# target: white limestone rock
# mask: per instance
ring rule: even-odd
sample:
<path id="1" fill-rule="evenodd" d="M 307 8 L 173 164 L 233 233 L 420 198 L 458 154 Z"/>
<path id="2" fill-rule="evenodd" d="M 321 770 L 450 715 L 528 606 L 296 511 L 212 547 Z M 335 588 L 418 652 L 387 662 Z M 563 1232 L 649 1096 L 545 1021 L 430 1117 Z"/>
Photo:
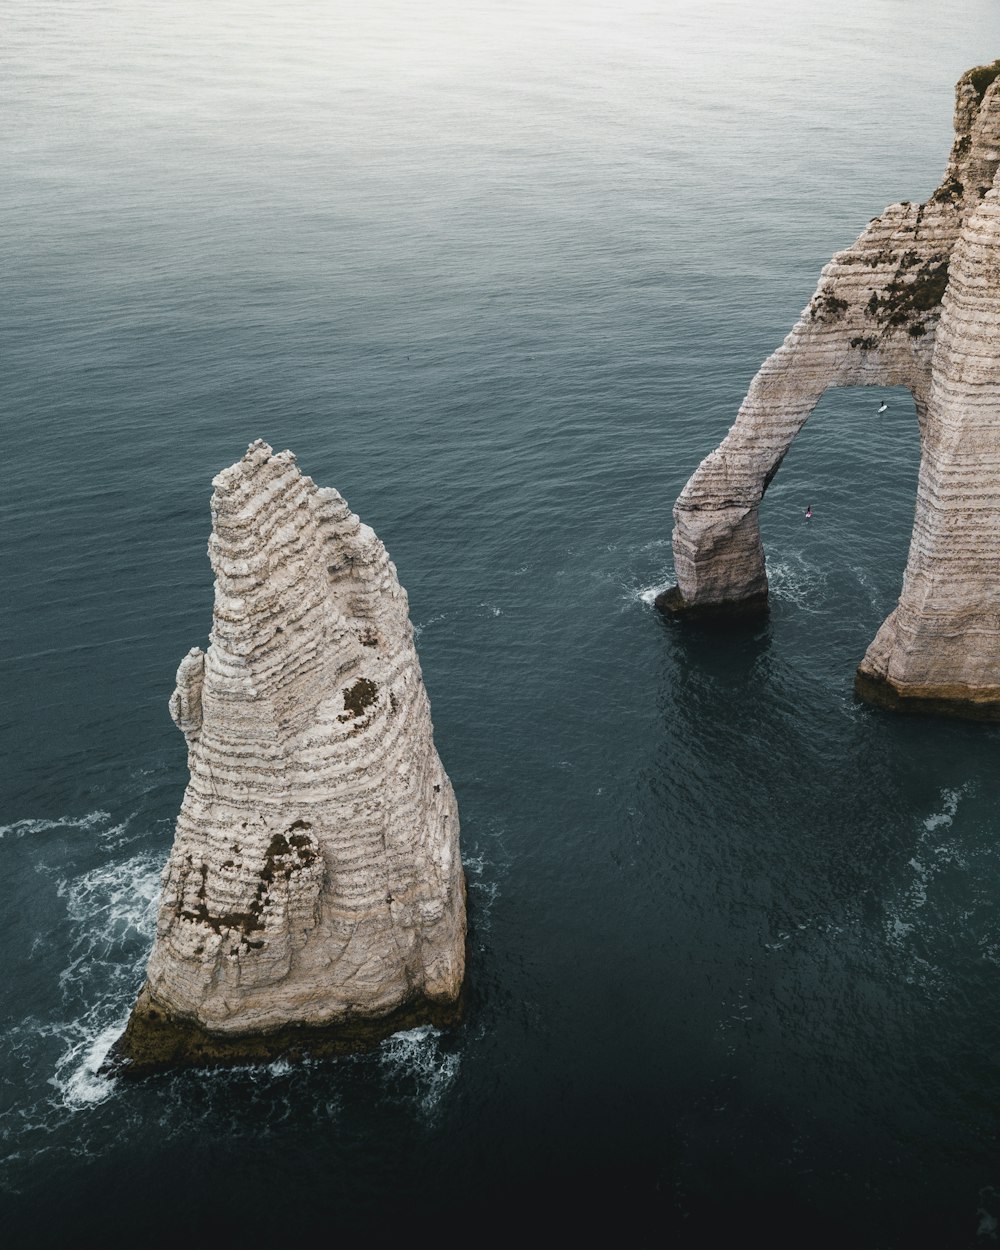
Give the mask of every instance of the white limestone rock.
<path id="1" fill-rule="evenodd" d="M 383 545 L 333 489 L 320 489 L 296 467 L 295 457 L 257 441 L 239 462 L 215 477 L 209 552 L 216 578 L 213 628 L 207 653 L 194 648 L 181 662 L 169 711 L 188 739 L 190 776 L 163 881 L 156 938 L 142 994 L 114 1057 L 135 1072 L 182 1062 L 225 1062 L 303 1049 L 315 1054 L 348 1049 L 415 1021 L 454 1019 L 465 972 L 465 893 L 455 796 L 434 747 L 429 705 L 413 640 L 407 598 Z"/>
<path id="2" fill-rule="evenodd" d="M 764 611 L 768 585 L 758 524 L 758 506 L 792 441 L 828 386 L 906 385 L 914 397 L 920 428 L 922 456 L 913 536 L 900 602 L 877 635 L 859 669 L 856 688 L 862 696 L 888 706 L 1000 719 L 1000 204 L 997 174 L 1000 152 L 1000 61 L 965 73 L 956 86 L 955 139 L 943 182 L 925 205 L 893 204 L 868 225 L 856 242 L 825 265 L 815 294 L 782 345 L 761 367 L 724 442 L 702 462 L 675 503 L 673 542 L 678 585 L 656 601 L 669 614 L 707 615 Z"/>

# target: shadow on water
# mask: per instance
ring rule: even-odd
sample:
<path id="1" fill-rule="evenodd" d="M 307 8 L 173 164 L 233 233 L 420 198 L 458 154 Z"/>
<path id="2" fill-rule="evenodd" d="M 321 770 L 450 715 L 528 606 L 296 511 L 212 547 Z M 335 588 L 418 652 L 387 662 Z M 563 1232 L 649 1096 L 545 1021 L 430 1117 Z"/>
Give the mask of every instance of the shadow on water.
<path id="1" fill-rule="evenodd" d="M 748 619 L 736 617 L 690 621 L 679 618 L 670 618 L 658 613 L 658 618 L 669 645 L 683 671 L 699 671 L 718 681 L 735 685 L 749 678 L 771 647 L 772 631 L 769 615 Z"/>

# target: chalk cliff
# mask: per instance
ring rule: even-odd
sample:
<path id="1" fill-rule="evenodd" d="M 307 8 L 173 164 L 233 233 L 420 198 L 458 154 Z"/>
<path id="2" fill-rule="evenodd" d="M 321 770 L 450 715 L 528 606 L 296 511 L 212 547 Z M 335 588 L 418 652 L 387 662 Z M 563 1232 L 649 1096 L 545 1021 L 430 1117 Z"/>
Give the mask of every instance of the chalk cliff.
<path id="1" fill-rule="evenodd" d="M 968 71 L 956 84 L 955 140 L 942 183 L 925 204 L 892 204 L 824 267 L 815 294 L 782 345 L 761 367 L 724 442 L 697 469 L 675 503 L 673 543 L 678 585 L 660 596 L 657 606 L 669 614 L 707 615 L 758 612 L 766 609 L 767 583 L 758 522 L 759 503 L 794 438 L 827 387 L 871 384 L 908 386 L 914 398 L 920 429 L 922 458 L 911 547 L 899 604 L 878 632 L 860 666 L 855 687 L 865 699 L 895 707 L 1000 720 L 1000 189 L 1000 61 Z"/>
<path id="2" fill-rule="evenodd" d="M 464 975 L 465 895 L 456 800 L 434 746 L 429 705 L 413 640 L 406 595 L 382 543 L 333 489 L 320 489 L 296 467 L 295 457 L 257 441 L 240 461 L 215 477 L 209 552 L 216 579 L 213 625 L 208 651 L 192 649 L 180 664 L 169 711 L 187 739 L 190 776 L 164 876 L 155 943 L 140 996 L 113 1059 L 132 1074 L 175 1063 L 229 1062 L 297 1051 L 320 1054 L 350 1049 L 417 1022 L 453 1020 Z"/>

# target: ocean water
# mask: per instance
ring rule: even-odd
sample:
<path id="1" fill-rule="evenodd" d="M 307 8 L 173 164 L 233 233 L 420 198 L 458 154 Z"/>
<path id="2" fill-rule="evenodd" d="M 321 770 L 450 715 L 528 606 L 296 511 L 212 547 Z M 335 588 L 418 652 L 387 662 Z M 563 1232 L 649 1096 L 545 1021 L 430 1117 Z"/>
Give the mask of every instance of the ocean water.
<path id="1" fill-rule="evenodd" d="M 1000 792 L 996 728 L 886 715 L 854 702 L 852 673 L 899 591 L 912 517 L 919 440 L 909 395 L 882 389 L 829 392 L 787 458 L 761 511 L 773 597 L 768 622 L 735 633 L 676 628 L 653 612 L 652 595 L 671 580 L 670 507 L 688 476 L 729 427 L 750 378 L 808 301 L 821 265 L 889 201 L 927 197 L 945 168 L 956 77 L 1000 53 L 996 0 L 844 0 L 826 7 L 783 0 L 372 0 L 212 1 L 6 0 L 0 400 L 4 414 L 3 779 L 0 789 L 0 1234 L 9 1247 L 359 1241 L 606 1238 L 623 1245 L 987 1247 L 1000 1237 Z M 470 896 L 469 1013 L 453 1034 L 415 1029 L 349 1061 L 174 1074 L 125 1087 L 97 1071 L 143 980 L 157 891 L 186 777 L 184 744 L 165 710 L 177 661 L 211 626 L 210 479 L 258 437 L 296 451 L 305 473 L 339 489 L 386 543 L 408 590 L 441 756 L 458 792 Z"/>

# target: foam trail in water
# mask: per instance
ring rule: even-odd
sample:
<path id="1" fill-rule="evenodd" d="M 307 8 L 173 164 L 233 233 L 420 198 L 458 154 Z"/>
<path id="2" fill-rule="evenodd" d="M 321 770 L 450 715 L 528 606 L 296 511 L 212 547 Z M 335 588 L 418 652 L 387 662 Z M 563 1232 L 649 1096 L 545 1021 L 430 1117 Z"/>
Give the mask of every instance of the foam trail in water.
<path id="1" fill-rule="evenodd" d="M 828 610 L 827 593 L 828 574 L 825 568 L 808 560 L 802 552 L 791 551 L 784 554 L 780 559 L 766 559 L 766 571 L 770 596 L 775 599 L 792 603 L 801 610 L 816 613 Z"/>
<path id="2" fill-rule="evenodd" d="M 447 614 L 439 614 L 429 618 L 425 622 L 413 624 L 413 630 L 414 638 L 418 640 L 424 631 L 434 625 L 446 620 Z"/>
<path id="3" fill-rule="evenodd" d="M 667 581 L 634 591 L 629 597 L 633 601 L 638 600 L 650 606 L 654 604 L 657 597 L 670 588 L 673 582 Z"/>
<path id="4" fill-rule="evenodd" d="M 63 1041 L 65 1048 L 50 1079 L 67 1109 L 78 1110 L 104 1102 L 113 1092 L 115 1083 L 98 1072 L 111 1046 L 127 1022 L 127 1004 L 139 983 L 155 928 L 155 904 L 159 891 L 161 865 L 159 857 L 148 853 L 122 863 L 102 865 L 77 878 L 59 881 L 58 894 L 66 900 L 67 913 L 79 930 L 70 952 L 70 960 L 58 978 L 65 999 L 77 999 L 81 991 L 90 1005 L 85 1015 L 49 1030 Z"/>
<path id="5" fill-rule="evenodd" d="M 380 1064 L 389 1075 L 412 1086 L 411 1099 L 425 1115 L 432 1115 L 457 1077 L 460 1065 L 460 1056 L 456 1053 L 445 1053 L 441 1047 L 442 1032 L 431 1026 L 422 1026 L 394 1034 L 384 1041 L 379 1048 Z"/>
<path id="6" fill-rule="evenodd" d="M 88 942 L 88 937 L 98 937 L 102 943 L 109 943 L 131 930 L 151 939 L 155 930 L 155 911 L 153 905 L 159 894 L 161 861 L 159 856 L 147 852 L 122 863 L 113 863 L 96 868 L 75 879 L 59 881 L 57 894 L 66 900 L 67 911 L 71 919 L 80 923 L 82 930 L 77 945 Z"/>
<path id="7" fill-rule="evenodd" d="M 966 870 L 967 864 L 961 845 L 946 834 L 953 824 L 961 802 L 972 790 L 972 784 L 968 783 L 960 788 L 941 790 L 941 808 L 924 818 L 914 854 L 906 864 L 911 871 L 908 883 L 900 883 L 896 900 L 888 904 L 884 921 L 887 941 L 897 949 L 909 949 L 911 958 L 910 980 L 928 987 L 942 980 L 944 973 L 916 954 L 912 941 L 941 923 L 939 915 L 922 919 L 923 911 L 929 900 L 936 880 L 946 869 Z"/>
<path id="8" fill-rule="evenodd" d="M 670 539 L 655 539 L 628 549 L 624 561 L 616 567 L 614 578 L 622 589 L 621 599 L 627 604 L 641 603 L 651 607 L 658 595 L 672 587 L 677 582 L 672 567 Z M 652 575 L 656 577 L 655 583 L 645 580 Z"/>
<path id="9" fill-rule="evenodd" d="M 848 569 L 855 577 L 866 594 L 874 615 L 883 618 L 891 610 L 899 589 L 897 584 L 895 595 L 873 581 L 869 571 L 861 566 L 852 565 Z"/>
<path id="10" fill-rule="evenodd" d="M 60 947 L 66 952 L 54 984 L 60 997 L 43 1016 L 24 1017 L 7 1029 L 7 1055 L 29 1076 L 23 1099 L 0 1114 L 0 1185 L 16 1187 L 21 1166 L 41 1167 L 57 1135 L 61 1149 L 86 1159 L 98 1148 L 94 1135 L 104 1121 L 92 1114 L 121 1090 L 121 1084 L 100 1072 L 110 1048 L 125 1026 L 130 1005 L 141 982 L 155 925 L 155 900 L 158 895 L 162 860 L 160 853 L 146 852 L 121 861 L 114 859 L 122 844 L 144 836 L 140 828 L 127 833 L 131 817 L 112 827 L 110 814 L 100 811 L 81 818 L 16 822 L 12 829 L 19 835 L 69 828 L 85 828 L 91 864 L 95 855 L 103 861 L 88 870 L 74 873 L 63 856 L 71 863 L 84 852 L 76 840 L 68 848 L 63 837 L 45 842 L 34 865 L 39 873 L 52 880 L 55 897 L 64 903 L 65 919 L 58 921 Z M 26 914 L 24 939 L 31 949 L 51 950 L 51 934 Z"/>
<path id="11" fill-rule="evenodd" d="M 65 816 L 54 819 L 39 818 L 35 819 L 22 819 L 0 827 L 0 838 L 8 837 L 19 837 L 46 832 L 61 828 L 77 828 L 83 831 L 89 831 L 110 818 L 110 814 L 102 809 L 77 817 Z"/>
<path id="12" fill-rule="evenodd" d="M 87 1034 L 70 1045 L 58 1062 L 50 1083 L 57 1089 L 63 1105 L 72 1112 L 105 1102 L 114 1092 L 116 1082 L 99 1071 L 114 1042 L 124 1029 L 128 1019 L 127 1012 L 116 1022 L 101 1029 L 95 1034 Z"/>
<path id="13" fill-rule="evenodd" d="M 510 859 L 505 846 L 505 829 L 502 821 L 494 817 L 480 823 L 476 837 L 466 836 L 463 859 L 471 901 L 473 900 L 471 933 L 481 949 L 483 940 L 490 930 L 493 906 L 500 894 L 501 881 L 509 867 Z"/>

